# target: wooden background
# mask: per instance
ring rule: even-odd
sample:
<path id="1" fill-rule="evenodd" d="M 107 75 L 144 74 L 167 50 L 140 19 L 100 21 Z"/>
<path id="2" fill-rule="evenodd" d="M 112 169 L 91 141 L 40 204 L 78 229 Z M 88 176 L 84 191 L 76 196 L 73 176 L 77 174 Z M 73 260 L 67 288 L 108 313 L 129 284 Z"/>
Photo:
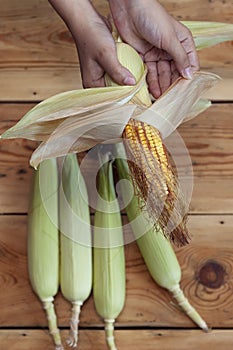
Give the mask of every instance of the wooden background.
<path id="1" fill-rule="evenodd" d="M 127 275 L 127 299 L 125 307 L 116 324 L 116 339 L 119 349 L 175 350 L 182 349 L 202 349 L 223 350 L 232 349 L 233 339 L 233 190 L 232 182 L 233 174 L 233 116 L 232 111 L 233 91 L 232 42 L 228 42 L 200 52 L 201 68 L 221 75 L 223 81 L 208 94 L 214 103 L 209 110 L 179 128 L 192 158 L 194 174 L 194 190 L 190 209 L 189 226 L 193 239 L 189 246 L 177 250 L 177 255 L 182 267 L 182 286 L 186 295 L 213 330 L 207 334 L 199 330 L 174 304 L 169 294 L 155 285 L 150 277 L 134 243 L 126 245 Z M 81 84 L 76 52 L 71 36 L 61 20 L 45 0 L 0 0 L 0 134 L 12 125 L 37 102 L 58 92 L 79 88 Z M 29 166 L 29 158 L 36 145 L 32 142 L 21 140 L 0 141 L 0 348 L 4 350 L 54 349 L 46 327 L 46 320 L 40 304 L 30 287 L 27 274 L 26 239 L 28 194 L 32 170 Z M 163 4 L 178 20 L 204 20 L 232 22 L 233 4 L 231 0 L 179 0 L 164 0 Z M 105 349 L 103 323 L 95 313 L 92 297 L 83 307 L 80 326 L 80 350 Z M 69 313 L 69 306 L 60 295 L 56 299 L 56 307 L 64 339 L 67 332 Z M 106 14 L 106 2 L 102 0 L 93 1 L 102 12 Z"/>

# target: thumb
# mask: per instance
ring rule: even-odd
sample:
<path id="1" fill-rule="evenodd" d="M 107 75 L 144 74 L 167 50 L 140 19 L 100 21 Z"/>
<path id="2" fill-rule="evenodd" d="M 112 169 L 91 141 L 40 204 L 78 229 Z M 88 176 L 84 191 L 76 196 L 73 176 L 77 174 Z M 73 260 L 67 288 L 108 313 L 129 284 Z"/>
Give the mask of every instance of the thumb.
<path id="1" fill-rule="evenodd" d="M 175 37 L 169 44 L 166 50 L 174 60 L 176 67 L 181 76 L 187 79 L 192 79 L 193 75 L 193 71 L 190 64 L 188 55 L 177 37 Z"/>
<path id="2" fill-rule="evenodd" d="M 116 49 L 114 50 L 109 50 L 104 54 L 99 57 L 98 63 L 102 66 L 103 70 L 111 77 L 113 81 L 120 85 L 135 85 L 136 81 L 134 77 L 130 71 L 128 69 L 121 65 L 117 57 Z"/>

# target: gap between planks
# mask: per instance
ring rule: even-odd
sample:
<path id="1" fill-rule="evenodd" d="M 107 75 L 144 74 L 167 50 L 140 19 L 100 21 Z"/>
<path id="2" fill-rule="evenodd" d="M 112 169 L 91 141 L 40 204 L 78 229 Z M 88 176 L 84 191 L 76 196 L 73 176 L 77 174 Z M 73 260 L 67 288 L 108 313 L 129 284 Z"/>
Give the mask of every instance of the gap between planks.
<path id="1" fill-rule="evenodd" d="M 215 330 L 206 334 L 197 330 L 167 330 L 160 329 L 156 330 L 115 330 L 116 345 L 121 349 L 126 349 L 167 350 L 203 350 L 208 349 L 211 345 L 211 350 L 232 350 L 232 330 Z M 6 331 L 0 331 L 0 340 L 4 350 L 39 350 L 43 349 L 52 350 L 54 347 L 51 338 L 46 330 L 34 330 L 30 331 L 26 330 L 17 330 L 12 332 Z M 104 330 L 80 330 L 79 345 L 79 350 L 91 350 L 108 349 L 105 343 Z M 68 335 L 68 331 L 61 331 L 63 341 Z"/>

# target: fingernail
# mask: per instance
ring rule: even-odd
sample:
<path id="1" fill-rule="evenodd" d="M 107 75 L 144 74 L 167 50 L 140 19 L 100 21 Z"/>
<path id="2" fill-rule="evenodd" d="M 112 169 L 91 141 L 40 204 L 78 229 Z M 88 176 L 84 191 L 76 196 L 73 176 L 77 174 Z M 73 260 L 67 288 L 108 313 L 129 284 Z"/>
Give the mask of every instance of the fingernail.
<path id="1" fill-rule="evenodd" d="M 125 85 L 135 85 L 136 84 L 136 80 L 132 77 L 126 77 L 123 82 Z"/>
<path id="2" fill-rule="evenodd" d="M 183 77 L 187 79 L 192 79 L 193 77 L 193 72 L 191 68 L 192 67 L 189 67 L 185 68 L 182 72 Z"/>

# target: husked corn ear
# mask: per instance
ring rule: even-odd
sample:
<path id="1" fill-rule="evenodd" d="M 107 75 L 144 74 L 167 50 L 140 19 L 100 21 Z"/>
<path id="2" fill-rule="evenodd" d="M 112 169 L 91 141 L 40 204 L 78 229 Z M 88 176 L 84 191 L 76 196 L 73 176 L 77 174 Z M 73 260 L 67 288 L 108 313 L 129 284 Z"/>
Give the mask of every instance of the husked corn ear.
<path id="1" fill-rule="evenodd" d="M 131 118 L 125 128 L 122 136 L 125 142 L 127 154 L 129 159 L 129 166 L 134 185 L 137 190 L 137 195 L 146 203 L 149 216 L 155 223 L 159 222 L 163 230 L 164 235 L 177 245 L 186 245 L 189 241 L 189 237 L 186 225 L 187 216 L 185 208 L 186 207 L 183 195 L 178 183 L 176 174 L 173 170 L 171 159 L 163 144 L 159 131 L 155 128 L 147 124 Z M 135 50 L 125 43 L 119 42 L 117 45 L 117 53 L 120 63 L 133 73 L 137 82 L 141 76 L 145 68 L 141 58 Z M 146 83 L 131 101 L 141 107 L 150 107 L 151 101 Z M 106 80 L 106 84 L 110 86 L 116 85 L 107 75 Z"/>
<path id="2" fill-rule="evenodd" d="M 62 169 L 60 192 L 60 252 L 61 256 L 60 277 L 61 291 L 64 297 L 73 304 L 70 322 L 70 333 L 67 341 L 68 345 L 75 347 L 78 341 L 78 327 L 80 311 L 81 306 L 90 294 L 92 286 L 92 255 L 91 232 L 90 217 L 88 201 L 88 196 L 86 186 L 78 164 L 77 158 L 75 154 L 70 154 L 65 157 Z"/>
<path id="3" fill-rule="evenodd" d="M 116 162 L 119 179 L 129 180 L 127 181 L 121 181 L 120 186 L 121 194 L 125 203 L 128 203 L 126 207 L 126 212 L 135 236 L 138 246 L 150 273 L 155 282 L 160 286 L 170 291 L 179 305 L 196 324 L 205 331 L 209 331 L 205 322 L 185 297 L 180 287 L 181 273 L 180 266 L 170 242 L 164 237 L 161 227 L 157 224 L 156 228 L 147 215 L 146 211 L 141 209 L 142 205 L 141 206 L 136 195 L 133 196 L 130 202 L 128 196 L 131 177 L 128 165 L 126 160 L 126 156 L 123 143 L 115 145 L 116 155 Z"/>
<path id="4" fill-rule="evenodd" d="M 32 191 L 32 195 L 29 207 L 28 220 L 28 265 L 30 282 L 34 291 L 42 302 L 48 319 L 49 330 L 53 338 L 57 350 L 63 350 L 59 330 L 57 327 L 56 315 L 54 309 L 53 298 L 57 293 L 59 285 L 59 241 L 58 218 L 58 175 L 56 159 L 50 159 L 42 162 L 34 174 L 34 181 Z"/>
<path id="5" fill-rule="evenodd" d="M 98 173 L 98 182 L 97 186 L 99 195 L 94 220 L 94 269 L 93 292 L 94 301 L 96 309 L 99 315 L 104 319 L 105 325 L 106 341 L 109 349 L 113 350 L 116 349 L 114 338 L 114 324 L 115 320 L 123 309 L 125 301 L 125 268 L 124 245 L 122 226 L 120 211 L 114 188 L 112 166 L 112 162 L 107 160 L 103 157 L 104 163 Z"/>
<path id="6" fill-rule="evenodd" d="M 184 200 L 177 179 L 176 174 L 174 173 L 170 157 L 164 145 L 163 145 L 159 131 L 155 128 L 147 124 L 131 118 L 123 133 L 123 137 L 125 142 L 128 158 L 129 167 L 134 183 L 134 187 L 138 189 L 137 193 L 143 200 L 146 205 L 150 217 L 156 222 L 158 221 L 162 229 L 164 235 L 177 245 L 186 245 L 189 241 L 189 236 L 186 225 L 187 215 L 185 212 Z"/>

